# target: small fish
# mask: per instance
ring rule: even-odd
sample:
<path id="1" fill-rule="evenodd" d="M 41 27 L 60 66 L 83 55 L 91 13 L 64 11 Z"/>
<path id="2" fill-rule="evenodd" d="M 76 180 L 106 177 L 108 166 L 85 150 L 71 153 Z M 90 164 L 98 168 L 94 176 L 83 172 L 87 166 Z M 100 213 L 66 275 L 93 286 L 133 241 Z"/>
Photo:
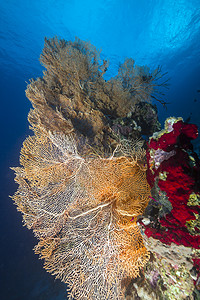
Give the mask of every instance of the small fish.
<path id="1" fill-rule="evenodd" d="M 189 123 L 191 119 L 192 114 L 191 112 L 189 116 L 185 121 L 185 123 Z"/>

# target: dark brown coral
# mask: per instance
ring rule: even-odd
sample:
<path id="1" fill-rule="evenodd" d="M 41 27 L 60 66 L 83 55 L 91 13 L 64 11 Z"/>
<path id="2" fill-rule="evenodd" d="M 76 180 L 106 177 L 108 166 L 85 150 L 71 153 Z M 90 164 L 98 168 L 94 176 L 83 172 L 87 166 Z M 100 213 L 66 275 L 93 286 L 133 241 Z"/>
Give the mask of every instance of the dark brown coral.
<path id="1" fill-rule="evenodd" d="M 119 67 L 119 71 L 117 76 L 106 81 L 103 76 L 107 69 L 107 61 L 101 62 L 100 53 L 90 44 L 77 39 L 73 42 L 69 41 L 55 39 L 45 39 L 45 45 L 40 59 L 46 70 L 43 77 L 31 82 L 27 87 L 26 94 L 32 103 L 34 110 L 29 113 L 29 121 L 33 126 L 40 125 L 48 130 L 66 133 L 73 131 L 86 137 L 90 145 L 99 147 L 102 152 L 113 152 L 113 139 L 111 127 L 114 119 L 121 118 L 125 118 L 130 112 L 134 112 L 138 103 L 150 101 L 152 96 L 157 92 L 157 81 L 161 76 L 160 67 L 151 72 L 148 67 L 140 67 L 135 65 L 134 60 L 128 59 Z"/>

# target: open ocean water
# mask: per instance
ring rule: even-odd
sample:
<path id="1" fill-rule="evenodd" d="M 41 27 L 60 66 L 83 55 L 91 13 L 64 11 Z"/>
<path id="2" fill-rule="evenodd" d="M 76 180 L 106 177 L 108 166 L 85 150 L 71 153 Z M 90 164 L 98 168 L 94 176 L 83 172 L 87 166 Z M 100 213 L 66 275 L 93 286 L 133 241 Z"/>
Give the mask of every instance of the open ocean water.
<path id="1" fill-rule="evenodd" d="M 165 93 L 165 99 L 169 103 L 166 110 L 159 104 L 159 119 L 162 125 L 166 117 L 171 116 L 181 117 L 200 126 L 200 0 L 139 0 L 99 0 L 95 1 L 89 0 L 33 0 L 0 0 L 0 116 L 0 160 L 1 165 L 0 170 L 0 300 L 61 300 L 66 299 L 66 286 L 45 271 L 42 263 L 32 250 L 36 242 L 31 231 L 22 226 L 22 216 L 17 210 L 9 196 L 14 194 L 18 186 L 14 183 L 14 174 L 8 167 L 19 165 L 19 152 L 25 138 L 31 133 L 27 119 L 27 115 L 31 105 L 25 94 L 26 85 L 29 79 L 41 76 L 43 69 L 39 62 L 39 57 L 44 44 L 44 37 L 58 36 L 67 40 L 73 40 L 76 36 L 83 40 L 89 41 L 99 49 L 102 49 L 102 57 L 109 59 L 110 64 L 107 77 L 116 75 L 119 63 L 128 57 L 133 58 L 137 65 L 147 65 L 153 68 L 160 65 L 169 78 L 169 88 Z M 198 139 L 195 143 L 196 150 L 199 151 L 200 144 Z"/>

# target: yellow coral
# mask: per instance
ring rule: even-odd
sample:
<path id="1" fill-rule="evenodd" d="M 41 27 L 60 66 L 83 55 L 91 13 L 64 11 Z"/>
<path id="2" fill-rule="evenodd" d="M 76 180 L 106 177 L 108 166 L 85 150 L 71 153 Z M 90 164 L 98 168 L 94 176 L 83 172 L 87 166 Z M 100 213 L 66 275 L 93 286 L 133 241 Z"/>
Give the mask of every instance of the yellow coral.
<path id="1" fill-rule="evenodd" d="M 138 277 L 140 268 L 147 262 L 149 255 L 144 245 L 140 231 L 136 223 L 136 218 L 131 217 L 141 215 L 149 200 L 150 190 L 146 180 L 145 171 L 138 163 L 136 158 L 125 156 L 105 158 L 84 158 L 79 155 L 73 136 L 53 133 L 37 130 L 34 135 L 26 140 L 21 151 L 21 160 L 22 168 L 15 168 L 16 180 L 19 184 L 19 188 L 14 197 L 14 201 L 23 215 L 24 221 L 28 228 L 32 228 L 39 242 L 34 251 L 45 259 L 45 268 L 50 272 L 68 284 L 71 298 L 84 299 L 119 299 L 123 296 L 121 282 L 125 277 Z"/>
<path id="2" fill-rule="evenodd" d="M 191 235 L 200 235 L 199 231 L 200 229 L 200 218 L 199 214 L 194 213 L 194 215 L 196 219 L 192 220 L 186 221 L 186 225 Z"/>
<path id="3" fill-rule="evenodd" d="M 190 194 L 187 204 L 189 206 L 199 206 L 200 204 L 200 196 L 199 194 L 195 194 L 194 192 Z"/>

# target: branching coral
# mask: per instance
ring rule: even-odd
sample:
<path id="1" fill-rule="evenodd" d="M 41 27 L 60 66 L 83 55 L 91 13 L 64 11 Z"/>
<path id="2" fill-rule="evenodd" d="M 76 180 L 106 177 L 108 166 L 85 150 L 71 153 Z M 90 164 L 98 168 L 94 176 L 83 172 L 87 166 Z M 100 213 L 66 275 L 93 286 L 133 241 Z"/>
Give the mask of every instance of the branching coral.
<path id="1" fill-rule="evenodd" d="M 125 277 L 138 277 L 140 268 L 144 266 L 148 259 L 148 252 L 144 246 L 141 234 L 136 222 L 136 217 L 142 213 L 148 202 L 150 190 L 145 177 L 145 172 L 131 156 L 124 156 L 108 158 L 82 158 L 78 153 L 74 139 L 70 136 L 48 133 L 37 130 L 35 136 L 27 138 L 21 151 L 21 161 L 22 168 L 15 168 L 16 180 L 19 184 L 19 189 L 14 198 L 15 203 L 23 214 L 25 224 L 28 228 L 32 229 L 39 241 L 34 251 L 45 259 L 45 268 L 68 284 L 71 298 L 84 299 L 119 299 L 122 295 L 121 282 Z"/>
<path id="2" fill-rule="evenodd" d="M 148 68 L 135 66 L 133 60 L 128 60 L 120 67 L 118 76 L 107 81 L 103 77 L 107 67 L 107 61 L 100 62 L 99 52 L 91 45 L 77 39 L 73 42 L 55 39 L 45 40 L 45 46 L 40 59 L 46 69 L 43 77 L 31 81 L 27 88 L 26 94 L 33 106 L 28 118 L 34 132 L 34 136 L 27 138 L 23 145 L 21 152 L 20 162 L 22 167 L 14 168 L 19 189 L 13 197 L 18 209 L 22 212 L 25 225 L 32 230 L 39 241 L 34 250 L 45 260 L 45 268 L 50 272 L 68 284 L 70 298 L 85 299 L 120 299 L 124 294 L 123 282 L 130 278 L 134 278 L 138 276 L 141 269 L 149 259 L 149 254 L 144 245 L 140 230 L 136 222 L 138 216 L 142 214 L 149 201 L 150 189 L 146 179 L 145 154 L 142 141 L 134 142 L 134 135 L 124 134 L 123 124 L 121 135 L 115 133 L 112 126 L 121 124 L 113 121 L 125 119 L 130 113 L 134 113 L 134 108 L 139 103 L 149 101 L 156 89 L 156 79 L 160 77 L 160 69 L 151 72 Z M 128 131 L 135 130 L 136 122 L 132 119 L 128 126 Z M 154 109 L 154 119 L 158 118 Z M 148 106 L 151 115 L 152 108 Z"/>
<path id="3" fill-rule="evenodd" d="M 28 118 L 35 135 L 26 139 L 22 147 L 20 159 L 21 167 L 13 168 L 16 174 L 15 180 L 20 185 L 13 198 L 18 209 L 22 212 L 25 225 L 33 231 L 38 240 L 35 251 L 43 259 L 45 269 L 68 284 L 70 299 L 121 299 L 130 295 L 131 286 L 137 297 L 145 295 L 154 299 L 186 295 L 191 296 L 192 279 L 199 287 L 200 277 L 195 275 L 200 272 L 199 250 L 200 246 L 200 222 L 199 218 L 200 200 L 200 162 L 189 141 L 197 137 L 197 126 L 184 123 L 182 119 L 170 118 L 166 121 L 164 130 L 152 136 L 145 152 L 141 135 L 149 135 L 160 129 L 156 107 L 149 102 L 153 98 L 165 105 L 165 101 L 158 98 L 158 87 L 167 85 L 167 81 L 159 81 L 162 77 L 160 66 L 152 71 L 147 67 L 136 66 L 133 59 L 127 59 L 120 67 L 116 76 L 106 81 L 104 75 L 108 67 L 107 60 L 101 61 L 100 52 L 90 44 L 77 39 L 73 42 L 54 38 L 45 40 L 45 44 L 40 60 L 46 69 L 43 78 L 30 81 L 26 93 L 33 106 Z M 193 278 L 185 266 L 192 264 L 196 273 Z M 172 267 L 171 259 L 181 265 Z M 163 266 L 163 258 L 167 262 L 167 266 Z M 145 218 L 141 217 L 146 207 Z M 186 286 L 181 290 L 181 282 Z M 185 255 L 180 254 L 180 249 Z"/>
<path id="4" fill-rule="evenodd" d="M 114 148 L 111 128 L 113 120 L 126 117 L 128 113 L 134 112 L 136 105 L 140 103 L 150 101 L 152 96 L 157 92 L 158 86 L 167 84 L 163 81 L 159 81 L 162 76 L 160 68 L 151 71 L 146 67 L 142 67 L 136 66 L 133 60 L 127 60 L 121 65 L 117 76 L 106 81 L 103 76 L 106 71 L 108 66 L 107 61 L 101 61 L 99 52 L 90 44 L 77 39 L 73 42 L 55 39 L 45 39 L 45 45 L 41 57 L 41 62 L 45 66 L 46 70 L 43 77 L 31 81 L 27 88 L 26 94 L 35 109 L 29 115 L 29 122 L 33 125 L 41 125 L 48 130 L 62 132 L 66 134 L 71 130 L 83 135 L 89 139 L 89 144 L 102 149 L 100 151 L 112 152 Z"/>

